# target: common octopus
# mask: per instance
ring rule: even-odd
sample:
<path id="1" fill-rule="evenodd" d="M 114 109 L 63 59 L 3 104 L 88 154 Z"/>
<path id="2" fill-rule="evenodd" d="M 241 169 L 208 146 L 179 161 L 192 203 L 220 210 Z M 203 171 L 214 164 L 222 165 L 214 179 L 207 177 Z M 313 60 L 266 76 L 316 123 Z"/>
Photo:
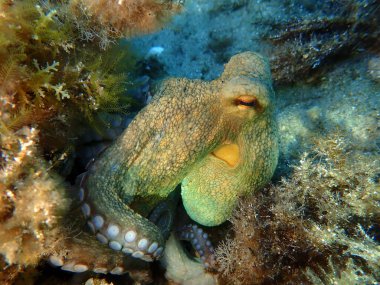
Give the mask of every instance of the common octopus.
<path id="1" fill-rule="evenodd" d="M 83 214 L 93 234 L 79 237 L 78 247 L 90 247 L 94 253 L 92 260 L 81 258 L 80 253 L 74 246 L 65 253 L 50 256 L 51 263 L 65 270 L 80 272 L 91 270 L 95 272 L 121 274 L 128 269 L 121 253 L 133 256 L 127 260 L 153 261 L 162 255 L 173 222 L 175 210 L 175 189 L 180 183 L 183 206 L 191 219 L 203 226 L 217 226 L 229 218 L 239 198 L 261 187 L 270 180 L 276 167 L 278 156 L 278 142 L 274 108 L 274 97 L 269 66 L 265 58 L 254 52 L 245 52 L 231 57 L 219 79 L 209 82 L 179 78 L 169 78 L 160 84 L 152 101 L 139 113 L 120 137 L 93 161 L 82 178 L 79 187 L 79 197 Z M 119 252 L 116 258 L 110 257 L 113 251 Z M 95 237 L 102 245 L 96 245 Z"/>

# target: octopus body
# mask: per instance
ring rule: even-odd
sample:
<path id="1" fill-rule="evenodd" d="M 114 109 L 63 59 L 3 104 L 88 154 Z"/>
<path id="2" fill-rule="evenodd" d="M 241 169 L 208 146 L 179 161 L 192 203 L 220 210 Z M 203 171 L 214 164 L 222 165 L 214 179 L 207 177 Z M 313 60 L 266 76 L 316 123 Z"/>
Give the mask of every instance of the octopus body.
<path id="1" fill-rule="evenodd" d="M 80 191 L 81 209 L 93 234 L 91 243 L 96 239 L 110 249 L 144 261 L 152 261 L 161 257 L 173 221 L 176 187 L 181 184 L 180 191 L 184 207 L 191 219 L 203 226 L 217 226 L 229 218 L 239 198 L 263 186 L 272 176 L 276 166 L 278 157 L 278 147 L 277 130 L 274 114 L 274 97 L 269 66 L 264 57 L 252 52 L 244 52 L 231 58 L 220 78 L 210 82 L 177 78 L 169 78 L 160 84 L 153 99 L 135 118 L 121 136 L 92 163 L 80 182 Z M 63 266 L 70 259 L 74 268 L 75 260 L 69 256 L 64 257 L 54 256 L 55 265 Z M 96 270 L 98 261 L 86 260 L 86 269 L 104 273 L 112 269 Z"/>

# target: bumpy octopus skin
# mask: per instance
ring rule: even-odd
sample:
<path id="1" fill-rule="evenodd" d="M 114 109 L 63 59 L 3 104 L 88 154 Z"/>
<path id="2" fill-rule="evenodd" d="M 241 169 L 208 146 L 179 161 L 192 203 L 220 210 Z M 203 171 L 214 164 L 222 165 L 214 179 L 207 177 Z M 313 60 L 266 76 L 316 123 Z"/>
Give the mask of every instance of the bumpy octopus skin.
<path id="1" fill-rule="evenodd" d="M 244 52 L 231 58 L 220 78 L 210 82 L 177 78 L 170 78 L 161 83 L 152 101 L 135 118 L 121 136 L 92 163 L 80 184 L 80 193 L 81 207 L 90 228 L 98 240 L 109 247 L 104 246 L 104 254 L 108 255 L 110 248 L 121 253 L 146 261 L 157 259 L 161 256 L 173 218 L 172 210 L 168 210 L 166 202 L 177 186 L 181 183 L 181 195 L 184 206 L 189 216 L 200 225 L 209 226 L 219 225 L 229 218 L 239 198 L 261 187 L 270 180 L 276 167 L 278 156 L 277 129 L 274 114 L 274 93 L 272 87 L 269 65 L 263 57 L 253 52 Z M 82 270 L 87 269 L 102 273 L 109 271 L 121 273 L 125 270 L 124 265 L 116 266 L 113 270 L 108 263 L 99 269 L 99 262 L 87 260 Z M 70 254 L 65 257 L 53 255 L 50 259 L 53 264 L 65 267 L 67 260 L 71 260 L 67 270 L 75 271 L 77 264 Z"/>

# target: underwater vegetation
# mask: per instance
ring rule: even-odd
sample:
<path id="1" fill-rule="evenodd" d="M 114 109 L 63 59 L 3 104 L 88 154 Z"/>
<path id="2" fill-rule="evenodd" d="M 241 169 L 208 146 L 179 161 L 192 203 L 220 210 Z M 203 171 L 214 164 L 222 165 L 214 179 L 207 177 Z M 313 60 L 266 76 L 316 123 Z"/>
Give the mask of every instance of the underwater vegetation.
<path id="1" fill-rule="evenodd" d="M 61 219 L 61 214 L 68 209 L 69 201 L 65 196 L 65 190 L 62 180 L 48 170 L 52 167 L 42 158 L 38 148 L 38 132 L 35 128 L 26 126 L 15 132 L 2 130 L 1 134 L 0 185 L 0 244 L 1 264 L 0 279 L 4 285 L 13 280 L 20 271 L 24 271 L 28 267 L 35 267 L 43 256 L 52 252 L 55 243 L 61 238 L 61 231 L 58 225 Z"/>
<path id="2" fill-rule="evenodd" d="M 242 201 L 231 220 L 233 231 L 228 239 L 220 244 L 216 251 L 221 280 L 227 284 L 374 284 L 380 281 L 380 248 L 375 234 L 380 220 L 379 204 L 380 198 L 378 175 L 380 170 L 378 154 L 369 156 L 352 152 L 349 139 L 336 135 L 319 139 L 312 150 L 302 156 L 298 164 L 294 166 L 293 172 L 289 178 L 283 178 L 281 182 L 253 195 L 249 198 Z"/>
<path id="3" fill-rule="evenodd" d="M 84 231 L 76 196 L 78 191 L 65 182 L 77 174 L 69 161 L 71 154 L 77 155 L 78 137 L 92 130 L 102 136 L 109 124 L 107 118 L 128 112 L 134 101 L 127 95 L 131 79 L 128 74 L 136 58 L 128 46 L 118 43 L 119 39 L 150 32 L 166 23 L 169 17 L 179 11 L 180 1 L 126 0 L 74 0 L 68 1 L 0 0 L 0 284 L 126 284 L 131 281 L 126 274 L 119 277 L 89 273 L 67 273 L 50 267 L 45 261 L 54 254 L 66 258 L 69 254 L 64 250 L 74 242 L 78 245 L 70 252 L 70 256 L 81 262 L 76 269 L 82 270 L 88 260 L 96 260 L 100 264 L 123 264 L 124 255 L 107 248 L 107 255 L 93 235 Z M 358 154 L 348 138 L 337 136 L 318 138 L 314 148 L 300 158 L 289 177 L 241 201 L 230 220 L 232 227 L 225 240 L 226 229 L 204 229 L 217 247 L 217 267 L 210 267 L 206 275 L 216 274 L 222 284 L 376 284 L 380 282 L 379 211 L 379 157 L 371 147 Z M 309 9 L 321 9 L 323 16 L 317 18 L 307 17 L 292 21 L 275 22 L 270 28 L 278 34 L 266 37 L 273 44 L 272 71 L 279 86 L 303 79 L 311 81 L 332 66 L 336 57 L 341 58 L 364 51 L 379 53 L 379 1 L 327 1 L 320 7 L 321 1 L 284 1 L 288 3 L 308 2 Z M 216 31 L 211 32 L 204 45 L 215 55 L 216 62 L 225 63 L 235 51 L 238 39 Z M 131 278 L 141 282 L 163 281 L 163 269 L 157 269 L 158 263 L 128 268 Z M 372 127 L 356 107 L 363 96 L 359 86 L 351 92 L 348 116 L 359 114 L 363 123 L 349 128 L 359 136 L 366 133 L 357 130 Z M 209 14 L 213 17 L 221 13 L 242 11 L 254 2 L 243 0 L 217 1 Z M 379 55 L 368 61 L 368 76 L 377 84 L 379 80 Z M 324 106 L 310 107 L 310 116 L 318 117 L 319 110 L 329 112 L 329 116 L 341 118 Z M 165 268 L 184 277 L 175 258 Z M 179 256 L 172 248 L 186 268 L 192 268 L 185 261 L 186 252 Z M 201 280 L 204 267 L 198 262 L 197 273 Z M 302 151 L 304 144 L 297 138 L 297 150 Z M 319 95 L 324 97 L 337 91 L 330 89 Z M 286 120 L 289 129 L 301 127 Z M 370 141 L 377 135 L 373 134 L 361 139 Z M 179 244 L 177 249 L 186 250 Z M 318 101 L 310 99 L 311 105 Z"/>
<path id="4" fill-rule="evenodd" d="M 130 0 L 100 0 L 96 1 L 90 0 L 72 0 L 70 5 L 76 15 L 76 19 L 80 25 L 80 31 L 83 37 L 90 39 L 97 37 L 103 41 L 102 46 L 107 45 L 107 42 L 123 37 L 128 37 L 154 31 L 163 26 L 170 16 L 180 11 L 181 5 L 181 1 Z M 103 39 L 108 38 L 108 40 Z"/>
<path id="5" fill-rule="evenodd" d="M 80 126 L 95 120 L 95 113 L 101 111 L 121 111 L 127 108 L 130 100 L 124 95 L 126 79 L 124 75 L 120 70 L 116 70 L 118 61 L 128 55 L 120 49 L 115 51 L 115 57 L 105 56 L 95 56 L 99 51 L 99 44 L 95 42 L 82 42 L 78 36 L 74 20 L 69 17 L 68 6 L 62 4 L 58 7 L 42 6 L 46 2 L 30 1 L 2 1 L 2 15 L 0 19 L 0 76 L 1 120 L 3 128 L 15 131 L 24 126 L 38 125 L 41 145 L 46 152 L 64 148 L 69 149 Z"/>
<path id="6" fill-rule="evenodd" d="M 126 46 L 116 43 L 120 37 L 150 31 L 160 26 L 179 6 L 168 1 L 96 1 L 100 6 L 96 8 L 93 1 L 41 1 L 33 0 L 21 1 L 1 0 L 0 5 L 0 204 L 0 279 L 3 284 L 12 284 L 22 273 L 40 264 L 41 258 L 49 255 L 64 238 L 68 229 L 62 229 L 62 218 L 67 212 L 71 204 L 68 193 L 71 187 L 63 184 L 63 178 L 53 173 L 62 165 L 67 164 L 67 158 L 75 149 L 78 136 L 86 130 L 92 129 L 101 134 L 108 124 L 102 120 L 102 113 L 126 113 L 134 100 L 127 96 L 128 80 L 126 75 L 135 57 Z M 126 19 L 127 7 L 134 7 L 135 17 Z M 107 23 L 107 15 L 112 15 L 112 23 Z"/>
<path id="7" fill-rule="evenodd" d="M 0 19 L 0 94 L 2 111 L 1 120 L 10 130 L 16 130 L 26 125 L 37 124 L 45 131 L 39 133 L 46 139 L 40 142 L 51 148 L 59 143 L 67 148 L 71 144 L 67 139 L 75 136 L 83 121 L 92 123 L 92 127 L 100 129 L 101 121 L 93 122 L 97 118 L 94 114 L 102 111 L 109 112 L 126 112 L 133 99 L 125 95 L 128 81 L 126 75 L 129 61 L 133 61 L 133 56 L 126 46 L 111 44 L 124 35 L 119 29 L 128 26 L 128 33 L 150 31 L 164 19 L 163 15 L 172 6 L 164 5 L 159 6 L 155 1 L 124 1 L 142 13 L 148 13 L 151 21 L 143 21 L 141 17 L 117 21 L 117 16 L 122 17 L 128 11 L 109 6 L 114 16 L 111 26 L 106 26 L 103 14 L 110 10 L 104 8 L 100 10 L 94 8 L 91 1 L 64 1 L 50 2 L 30 0 L 26 1 L 1 1 L 2 13 Z M 115 2 L 117 6 L 117 1 L 96 1 L 99 5 L 104 2 Z M 95 25 L 94 18 L 103 20 Z M 120 13 L 113 13 L 116 9 Z"/>
<path id="8" fill-rule="evenodd" d="M 309 81 L 314 80 L 326 72 L 329 67 L 340 59 L 346 58 L 355 53 L 366 51 L 379 52 L 380 26 L 380 3 L 376 0 L 365 1 L 357 0 L 350 0 L 346 1 L 315 1 L 315 3 L 308 2 L 309 9 L 321 11 L 325 13 L 318 17 L 297 17 L 293 20 L 285 22 L 281 21 L 269 23 L 271 33 L 264 37 L 275 46 L 270 56 L 273 76 L 277 85 L 293 83 L 302 79 Z"/>

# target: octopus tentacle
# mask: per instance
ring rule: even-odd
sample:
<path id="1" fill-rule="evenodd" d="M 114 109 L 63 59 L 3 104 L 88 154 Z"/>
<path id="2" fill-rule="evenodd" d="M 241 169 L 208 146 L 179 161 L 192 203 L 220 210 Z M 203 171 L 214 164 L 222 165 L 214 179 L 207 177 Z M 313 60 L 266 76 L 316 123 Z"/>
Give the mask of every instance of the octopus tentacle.
<path id="1" fill-rule="evenodd" d="M 163 252 L 165 239 L 157 226 L 131 209 L 117 197 L 111 196 L 101 197 L 101 195 L 94 195 L 86 184 L 88 172 L 82 176 L 79 188 L 79 198 L 81 202 L 81 207 L 83 214 L 87 220 L 87 224 L 98 240 L 103 244 L 107 244 L 112 249 L 116 251 L 120 251 L 127 255 L 146 261 L 152 261 L 159 258 Z M 112 205 L 112 208 L 107 209 L 107 212 L 97 207 L 97 205 Z M 105 197 L 107 200 L 107 204 L 102 201 Z"/>
<path id="2" fill-rule="evenodd" d="M 188 224 L 181 228 L 178 232 L 178 236 L 180 240 L 184 240 L 189 241 L 192 245 L 194 249 L 199 255 L 202 262 L 205 268 L 209 268 L 214 266 L 215 262 L 214 249 L 211 242 L 208 238 L 208 234 L 201 228 L 194 224 Z"/>
<path id="3" fill-rule="evenodd" d="M 115 252 L 111 249 L 105 246 L 99 246 L 98 242 L 93 238 L 92 234 L 82 231 L 76 236 L 62 240 L 55 249 L 55 253 L 49 256 L 48 260 L 50 264 L 63 270 L 78 273 L 89 271 L 101 274 L 108 274 L 120 275 L 127 272 L 131 275 L 139 274 L 141 278 L 149 280 L 151 273 L 148 264 L 138 259 L 125 258 L 124 254 Z"/>
<path id="4" fill-rule="evenodd" d="M 161 265 L 166 268 L 165 276 L 168 281 L 169 279 L 169 284 L 175 283 L 176 284 L 186 284 L 188 285 L 193 284 L 214 285 L 219 284 L 215 275 L 209 271 L 204 269 L 204 265 L 193 258 L 189 257 L 188 252 L 186 252 L 177 237 L 176 234 L 172 233 L 169 238 L 166 244 L 166 247 L 163 258 L 160 261 Z"/>

